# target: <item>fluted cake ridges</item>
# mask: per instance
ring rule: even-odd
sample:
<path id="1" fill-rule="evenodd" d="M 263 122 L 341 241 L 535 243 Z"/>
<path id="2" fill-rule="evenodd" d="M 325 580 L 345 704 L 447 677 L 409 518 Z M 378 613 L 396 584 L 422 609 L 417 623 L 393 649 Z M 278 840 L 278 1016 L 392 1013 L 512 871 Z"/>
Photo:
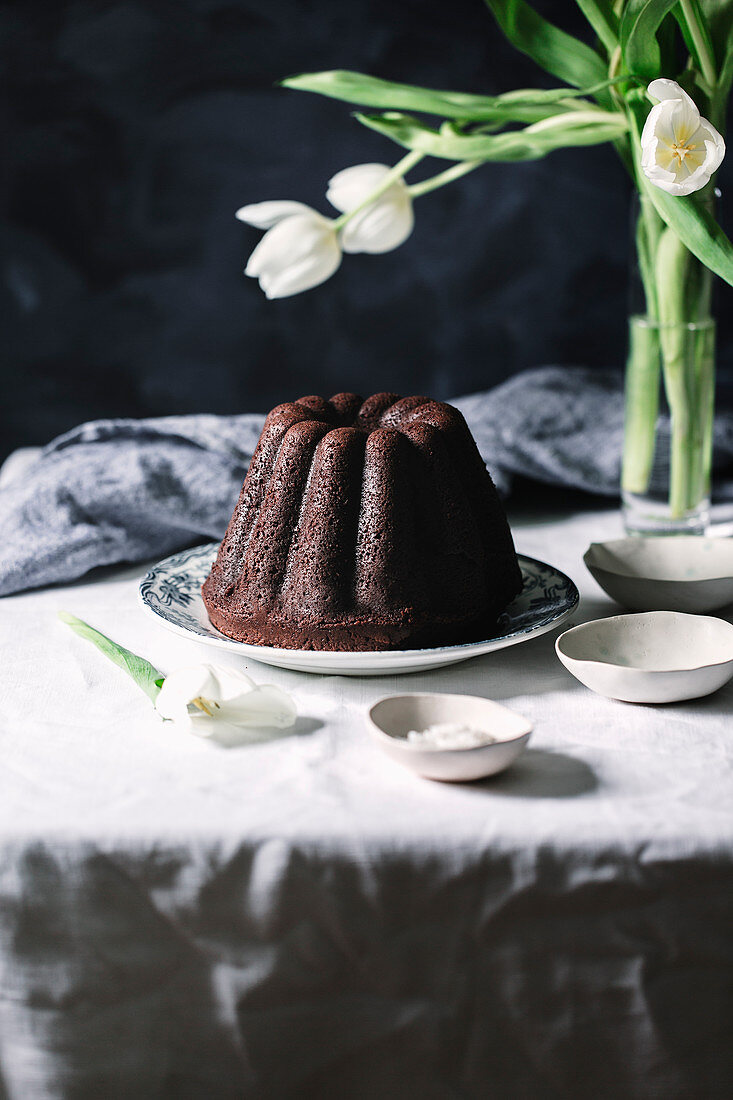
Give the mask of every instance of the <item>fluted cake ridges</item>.
<path id="1" fill-rule="evenodd" d="M 227 636 L 252 644 L 312 650 L 387 650 L 449 644 L 485 637 L 506 605 L 521 590 L 522 580 L 503 507 L 462 415 L 453 406 L 424 397 L 379 393 L 364 401 L 357 395 L 342 392 L 329 400 L 312 395 L 275 407 L 267 418 L 233 514 L 202 594 L 212 624 Z"/>

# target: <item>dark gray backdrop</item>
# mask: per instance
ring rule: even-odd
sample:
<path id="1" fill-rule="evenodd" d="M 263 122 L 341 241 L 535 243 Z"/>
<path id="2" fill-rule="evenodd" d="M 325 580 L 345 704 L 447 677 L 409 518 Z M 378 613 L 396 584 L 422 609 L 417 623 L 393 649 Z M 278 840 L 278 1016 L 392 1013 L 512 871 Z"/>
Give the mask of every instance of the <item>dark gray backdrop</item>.
<path id="1" fill-rule="evenodd" d="M 348 257 L 334 280 L 302 296 L 269 304 L 241 269 L 260 234 L 234 221 L 234 211 L 244 203 L 271 198 L 297 198 L 326 210 L 325 180 L 343 166 L 371 160 L 394 162 L 400 150 L 352 120 L 348 106 L 273 87 L 276 78 L 301 70 L 344 67 L 429 85 L 492 93 L 550 81 L 506 44 L 481 0 L 347 0 L 52 0 L 21 0 L 1 8 L 0 40 L 11 97 L 3 227 L 3 328 L 8 345 L 2 368 L 2 450 L 46 440 L 83 419 L 106 416 L 262 410 L 304 392 L 397 390 L 445 397 L 486 387 L 521 369 L 548 362 L 620 367 L 624 355 L 629 185 L 610 147 L 555 154 L 535 164 L 491 166 L 418 202 L 416 232 L 401 249 L 382 257 Z M 573 4 L 542 3 L 535 6 L 576 33 L 584 26 Z M 729 292 L 721 297 L 721 361 L 725 375 L 732 351 Z"/>

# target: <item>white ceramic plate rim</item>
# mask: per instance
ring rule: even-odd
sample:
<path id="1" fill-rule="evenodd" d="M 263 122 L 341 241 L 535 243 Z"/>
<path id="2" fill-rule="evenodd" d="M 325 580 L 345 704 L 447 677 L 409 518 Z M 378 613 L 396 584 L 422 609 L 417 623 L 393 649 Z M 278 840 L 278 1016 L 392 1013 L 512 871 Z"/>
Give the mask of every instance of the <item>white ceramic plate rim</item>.
<path id="1" fill-rule="evenodd" d="M 633 676 L 639 674 L 659 674 L 670 673 L 675 674 L 711 668 L 716 668 L 733 662 L 733 654 L 715 661 L 662 668 L 627 665 L 616 662 L 571 656 L 562 649 L 561 642 L 571 634 L 593 625 L 625 619 L 664 615 L 672 615 L 698 621 L 711 620 L 717 623 L 721 622 L 731 627 L 733 640 L 733 624 L 728 624 L 726 620 L 716 617 L 682 612 L 662 611 L 651 611 L 620 615 L 588 621 L 570 628 L 559 635 L 555 641 L 555 649 L 559 658 L 579 664 L 608 668 L 621 669 Z"/>
<path id="2" fill-rule="evenodd" d="M 325 674 L 375 675 L 417 671 L 459 662 L 535 638 L 555 629 L 569 618 L 576 610 L 580 599 L 577 587 L 570 577 L 555 566 L 524 554 L 517 554 L 519 562 L 551 571 L 567 591 L 568 605 L 554 613 L 548 621 L 536 626 L 526 626 L 510 633 L 498 634 L 492 638 L 445 647 L 407 650 L 373 651 L 316 651 L 257 646 L 220 636 L 198 634 L 186 626 L 175 623 L 147 603 L 142 592 L 149 573 L 142 579 L 138 592 L 138 600 L 144 611 L 167 629 L 190 640 L 222 648 L 276 667 Z M 210 549 L 213 557 L 218 544 L 213 542 L 171 555 L 152 566 L 152 572 L 175 563 L 180 555 Z"/>
<path id="3" fill-rule="evenodd" d="M 381 697 L 370 706 L 367 712 L 370 728 L 378 738 L 388 743 L 396 744 L 407 752 L 439 754 L 467 754 L 483 752 L 496 747 L 529 738 L 533 730 L 533 724 L 523 716 L 501 704 L 483 697 L 448 693 L 422 692 L 405 692 L 401 693 L 391 693 Z M 431 745 L 421 745 L 396 735 L 386 733 L 376 722 L 373 717 L 373 711 L 381 704 L 389 700 L 400 698 L 427 698 L 432 699 L 436 697 L 461 701 L 469 699 L 485 702 L 491 702 L 523 720 L 527 728 L 520 733 L 510 736 L 497 738 L 486 743 L 469 747 L 459 747 L 449 749 Z"/>

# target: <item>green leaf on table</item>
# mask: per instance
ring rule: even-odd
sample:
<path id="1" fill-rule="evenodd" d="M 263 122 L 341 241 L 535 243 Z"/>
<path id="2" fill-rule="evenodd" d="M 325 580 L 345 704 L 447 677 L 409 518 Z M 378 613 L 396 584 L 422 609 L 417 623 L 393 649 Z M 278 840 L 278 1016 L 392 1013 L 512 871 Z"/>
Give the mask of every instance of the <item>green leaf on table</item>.
<path id="1" fill-rule="evenodd" d="M 604 61 L 591 47 L 560 29 L 539 15 L 523 0 L 485 0 L 507 39 L 519 50 L 528 56 L 545 70 L 564 82 L 580 88 L 593 85 L 605 80 L 608 74 Z"/>
<path id="2" fill-rule="evenodd" d="M 675 6 L 678 0 L 628 0 L 622 16 L 620 28 L 620 42 L 622 53 L 626 67 L 630 73 L 647 83 L 661 75 L 661 56 L 659 44 L 656 35 L 660 25 L 667 15 Z"/>
<path id="3" fill-rule="evenodd" d="M 673 196 L 656 186 L 638 168 L 637 177 L 639 184 L 666 225 L 674 231 L 686 247 L 705 265 L 733 287 L 733 245 L 718 223 L 710 210 L 692 195 L 684 196 Z M 629 96 L 630 113 L 636 149 L 641 149 L 640 136 L 649 108 L 642 95 Z"/>
<path id="4" fill-rule="evenodd" d="M 103 634 L 97 631 L 84 621 L 69 613 L 60 611 L 57 616 L 80 636 L 93 644 L 106 656 L 129 675 L 141 690 L 155 703 L 165 678 L 161 672 L 156 669 L 148 661 L 116 643 Z"/>
<path id="5" fill-rule="evenodd" d="M 384 80 L 354 71 L 336 70 L 293 75 L 281 81 L 282 86 L 292 89 L 311 92 L 364 107 L 403 111 L 416 111 L 448 118 L 469 120 L 477 122 L 534 122 L 559 112 L 579 109 L 578 98 L 606 88 L 613 82 L 606 79 L 585 88 L 521 89 L 495 96 L 438 90 Z"/>
<path id="6" fill-rule="evenodd" d="M 593 110 L 554 116 L 520 130 L 489 134 L 479 132 L 465 133 L 455 123 L 445 122 L 437 131 L 412 116 L 395 112 L 373 115 L 356 114 L 357 119 L 368 127 L 388 137 L 401 146 L 433 156 L 458 161 L 475 161 L 514 162 L 538 159 L 557 149 L 565 147 L 590 145 L 616 140 L 628 130 L 628 123 L 622 114 Z"/>

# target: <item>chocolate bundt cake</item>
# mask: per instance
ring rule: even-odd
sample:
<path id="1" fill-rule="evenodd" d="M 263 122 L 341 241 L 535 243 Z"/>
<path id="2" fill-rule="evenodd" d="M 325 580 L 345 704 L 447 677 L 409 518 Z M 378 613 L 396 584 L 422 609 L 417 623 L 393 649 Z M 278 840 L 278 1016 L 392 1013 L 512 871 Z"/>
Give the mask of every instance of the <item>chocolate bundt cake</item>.
<path id="1" fill-rule="evenodd" d="M 503 507 L 462 415 L 450 405 L 423 398 L 380 393 L 365 400 L 347 392 L 327 400 L 313 395 L 276 407 L 267 418 L 237 504 L 202 594 L 212 624 L 229 637 L 254 644 L 316 650 L 379 650 L 449 644 L 486 636 L 502 611 L 523 585 Z"/>

